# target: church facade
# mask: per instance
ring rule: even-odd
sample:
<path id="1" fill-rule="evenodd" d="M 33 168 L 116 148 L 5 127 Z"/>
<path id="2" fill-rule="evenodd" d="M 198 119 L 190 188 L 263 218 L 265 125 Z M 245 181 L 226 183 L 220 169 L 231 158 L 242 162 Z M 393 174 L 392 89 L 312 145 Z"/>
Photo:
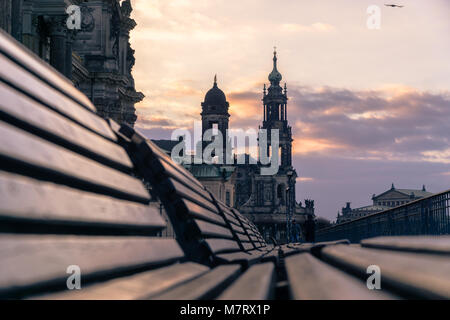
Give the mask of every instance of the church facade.
<path id="1" fill-rule="evenodd" d="M 255 223 L 268 242 L 272 237 L 280 242 L 287 242 L 290 227 L 294 221 L 301 223 L 306 220 L 306 214 L 314 215 L 314 208 L 313 201 L 306 201 L 307 207 L 296 202 L 295 193 L 297 173 L 292 164 L 292 131 L 288 122 L 287 111 L 287 86 L 281 87 L 282 74 L 278 71 L 276 51 L 274 52 L 273 61 L 273 69 L 268 78 L 269 82 L 269 87 L 264 86 L 263 92 L 262 119 L 261 129 L 266 129 L 269 134 L 272 129 L 279 129 L 279 150 L 271 150 L 274 152 L 278 151 L 280 155 L 280 161 L 278 171 L 275 175 L 261 175 L 262 164 L 258 161 L 255 165 L 249 161 L 251 155 L 244 155 L 246 163 L 239 163 L 235 155 L 232 164 L 186 164 L 185 166 L 192 174 L 209 188 L 219 198 L 230 204 Z M 202 132 L 211 129 L 219 131 L 222 135 L 223 139 L 224 152 L 229 139 L 227 132 L 230 116 L 228 111 L 229 105 L 225 93 L 219 88 L 215 77 L 213 86 L 207 93 L 202 104 Z M 234 187 L 223 188 L 225 193 L 217 193 L 218 188 L 211 188 L 211 184 L 223 185 L 227 182 Z M 215 176 L 204 177 L 204 172 L 217 172 Z M 271 140 L 269 135 L 268 139 L 269 145 Z M 216 171 L 210 168 L 217 167 Z M 226 194 L 230 191 L 234 194 Z"/>
<path id="2" fill-rule="evenodd" d="M 73 82 L 75 86 L 88 96 L 97 108 L 98 112 L 101 116 L 111 118 L 120 123 L 125 122 L 133 126 L 137 118 L 134 105 L 143 99 L 144 95 L 136 90 L 131 72 L 135 62 L 134 53 L 129 41 L 130 33 L 136 26 L 136 22 L 130 17 L 132 10 L 131 1 L 107 0 L 4 0 L 0 2 L 0 27 Z M 71 5 L 80 7 L 81 19 L 80 29 L 70 29 L 67 25 L 68 15 L 65 10 Z"/>

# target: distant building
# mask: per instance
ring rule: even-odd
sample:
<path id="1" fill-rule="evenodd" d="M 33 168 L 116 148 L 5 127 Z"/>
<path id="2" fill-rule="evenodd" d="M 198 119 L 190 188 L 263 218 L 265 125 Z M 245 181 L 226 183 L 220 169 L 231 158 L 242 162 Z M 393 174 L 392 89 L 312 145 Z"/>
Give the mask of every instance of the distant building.
<path id="1" fill-rule="evenodd" d="M 132 9 L 130 0 L 26 0 L 1 0 L 0 5 L 0 27 L 73 82 L 74 85 L 87 95 L 96 107 L 100 116 L 111 118 L 120 123 L 125 122 L 133 126 L 137 118 L 134 105 L 144 98 L 143 94 L 136 91 L 134 81 L 131 72 L 135 62 L 134 51 L 129 44 L 130 32 L 135 28 L 136 22 L 130 17 Z M 81 13 L 81 30 L 72 30 L 67 27 L 68 14 L 65 9 L 70 5 L 79 5 Z"/>
<path id="2" fill-rule="evenodd" d="M 338 211 L 336 223 L 344 223 L 355 219 L 386 210 L 390 208 L 402 205 L 412 201 L 420 199 L 431 195 L 433 194 L 427 191 L 424 184 L 422 189 L 396 189 L 393 183 L 390 189 L 378 195 L 373 194 L 372 198 L 373 204 L 371 205 L 352 209 L 349 202 L 346 203 L 346 207 L 343 207 L 340 215 Z"/>
<path id="3" fill-rule="evenodd" d="M 432 195 L 433 194 L 427 191 L 424 184 L 422 189 L 396 189 L 393 183 L 391 189 L 384 192 L 378 195 L 374 194 L 372 198 L 374 207 L 375 205 L 389 207 L 394 207 L 416 200 Z"/>
<path id="4" fill-rule="evenodd" d="M 250 163 L 250 155 L 239 155 L 245 157 L 245 164 L 239 164 L 235 159 L 233 164 L 226 165 L 204 164 L 185 164 L 184 166 L 216 196 L 224 202 L 236 208 L 243 214 L 255 223 L 267 241 L 272 237 L 280 242 L 286 241 L 287 235 L 286 219 L 287 213 L 291 213 L 292 219 L 300 223 L 304 222 L 306 213 L 314 214 L 314 202 L 308 200 L 304 206 L 295 200 L 296 169 L 292 167 L 292 133 L 287 117 L 287 88 L 285 83 L 284 88 L 279 84 L 283 77 L 277 69 L 277 59 L 276 52 L 274 52 L 273 63 L 273 69 L 269 76 L 270 85 L 267 89 L 265 84 L 263 91 L 263 120 L 261 128 L 270 132 L 271 129 L 279 129 L 280 164 L 278 172 L 274 175 L 261 175 L 261 165 L 258 161 L 255 165 Z M 201 104 L 202 130 L 203 134 L 206 130 L 218 131 L 222 134 L 224 151 L 229 140 L 226 131 L 229 127 L 229 104 L 223 91 L 219 88 L 215 76 L 213 86 L 206 94 L 204 100 Z M 208 144 L 202 143 L 202 150 Z"/>

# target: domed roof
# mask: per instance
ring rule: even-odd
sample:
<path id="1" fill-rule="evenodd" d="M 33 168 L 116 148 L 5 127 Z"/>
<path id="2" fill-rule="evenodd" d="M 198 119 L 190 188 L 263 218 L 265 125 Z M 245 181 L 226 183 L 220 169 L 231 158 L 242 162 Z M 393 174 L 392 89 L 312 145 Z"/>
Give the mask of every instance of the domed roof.
<path id="1" fill-rule="evenodd" d="M 215 83 L 213 87 L 209 90 L 205 96 L 205 98 L 204 103 L 210 105 L 222 105 L 226 104 L 226 97 L 224 93 L 221 89 L 219 89 L 216 83 Z"/>
<path id="2" fill-rule="evenodd" d="M 277 84 L 282 80 L 282 76 L 278 70 L 277 69 L 277 60 L 276 51 L 274 51 L 273 65 L 273 69 L 271 73 L 269 74 L 268 79 L 271 83 L 273 83 Z"/>
<path id="3" fill-rule="evenodd" d="M 214 80 L 214 84 L 212 88 L 206 93 L 204 101 L 202 104 L 203 107 L 215 107 L 212 109 L 219 111 L 223 108 L 226 113 L 229 105 L 230 104 L 226 101 L 226 97 L 224 93 L 217 85 L 217 77 L 215 77 Z"/>

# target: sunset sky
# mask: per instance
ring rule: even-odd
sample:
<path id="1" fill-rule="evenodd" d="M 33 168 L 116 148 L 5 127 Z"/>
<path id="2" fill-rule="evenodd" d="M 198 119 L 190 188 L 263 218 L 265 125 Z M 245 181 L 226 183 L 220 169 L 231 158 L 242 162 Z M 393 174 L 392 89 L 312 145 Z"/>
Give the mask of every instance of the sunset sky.
<path id="1" fill-rule="evenodd" d="M 137 107 L 138 120 L 135 126 L 152 139 L 169 139 L 173 129 L 192 128 L 194 120 L 200 120 L 201 104 L 207 91 L 212 87 L 214 74 L 218 76 L 218 85 L 225 93 L 230 104 L 230 128 L 257 128 L 262 120 L 262 88 L 272 68 L 272 52 L 275 45 L 278 52 L 278 68 L 288 86 L 288 115 L 294 138 L 293 162 L 299 176 L 297 183 L 297 202 L 309 197 L 315 200 L 316 214 L 334 220 L 338 211 L 348 200 L 355 207 L 371 204 L 371 195 L 386 191 L 393 182 L 397 188 L 421 188 L 423 183 L 431 193 L 450 189 L 450 0 L 400 0 L 392 2 L 406 6 L 402 8 L 385 7 L 386 0 L 324 0 L 320 1 L 292 0 L 133 0 L 133 17 L 138 25 L 131 35 L 132 46 L 136 51 L 136 64 L 133 71 L 137 89 L 147 96 Z M 378 5 L 381 10 L 381 29 L 368 30 L 366 23 L 369 16 L 366 12 L 369 5 Z"/>

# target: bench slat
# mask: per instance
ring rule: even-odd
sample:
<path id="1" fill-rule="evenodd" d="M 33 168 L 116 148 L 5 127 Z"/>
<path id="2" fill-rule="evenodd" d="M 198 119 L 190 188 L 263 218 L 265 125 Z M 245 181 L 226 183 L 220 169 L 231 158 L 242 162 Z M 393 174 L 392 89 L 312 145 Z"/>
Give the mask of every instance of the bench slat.
<path id="1" fill-rule="evenodd" d="M 194 217 L 209 221 L 210 222 L 222 225 L 222 226 L 226 226 L 226 224 L 222 217 L 219 214 L 206 209 L 187 199 L 182 199 L 181 202 L 188 210 L 190 215 Z"/>
<path id="2" fill-rule="evenodd" d="M 245 235 L 246 234 L 243 228 L 241 228 L 241 227 L 234 224 L 230 223 L 230 226 L 233 230 L 234 231 L 237 233 Z"/>
<path id="3" fill-rule="evenodd" d="M 226 263 L 239 263 L 244 265 L 245 266 L 251 265 L 260 261 L 263 255 L 264 254 L 257 250 L 252 250 L 254 251 L 244 252 L 241 251 L 237 252 L 220 254 L 215 256 L 216 260 L 220 262 L 221 263 L 225 262 Z"/>
<path id="4" fill-rule="evenodd" d="M 204 241 L 210 249 L 213 252 L 217 254 L 218 253 L 229 252 L 234 251 L 238 251 L 241 249 L 240 248 L 237 242 L 232 240 L 222 239 L 205 239 Z"/>
<path id="5" fill-rule="evenodd" d="M 224 265 L 215 268 L 209 272 L 197 278 L 164 293 L 163 294 L 151 297 L 151 299 L 166 300 L 189 300 L 210 299 L 214 298 L 231 282 L 239 276 L 241 267 L 238 265 Z"/>
<path id="6" fill-rule="evenodd" d="M 265 254 L 263 256 L 261 261 L 263 262 L 267 261 L 271 261 L 278 265 L 279 259 L 279 253 L 277 248 L 272 248 L 271 250 L 267 250 Z"/>
<path id="7" fill-rule="evenodd" d="M 397 252 L 377 249 L 361 248 L 338 244 L 340 245 L 327 246 L 322 249 L 321 254 L 326 260 L 332 263 L 346 268 L 360 275 L 366 276 L 366 270 L 368 266 L 373 265 L 379 266 L 381 271 L 382 288 L 383 285 L 395 288 L 408 294 L 422 298 L 441 299 L 450 299 L 450 258 L 445 256 L 441 256 L 429 254 Z"/>
<path id="8" fill-rule="evenodd" d="M 117 141 L 116 137 L 105 120 L 98 116 L 92 111 L 86 109 L 78 104 L 74 101 L 58 91 L 46 84 L 36 77 L 12 62 L 4 56 L 0 54 L 0 78 L 3 81 L 22 91 L 34 99 L 38 100 L 46 106 L 62 114 L 76 122 L 105 137 L 113 141 Z"/>
<path id="9" fill-rule="evenodd" d="M 165 169 L 168 165 L 169 166 L 175 170 L 180 174 L 184 176 L 190 180 L 199 187 L 203 189 L 204 189 L 204 187 L 189 171 L 179 164 L 175 163 L 172 159 L 155 144 L 150 140 L 146 139 L 146 143 L 151 149 L 156 156 L 161 160 L 161 163 Z"/>
<path id="10" fill-rule="evenodd" d="M 255 247 L 252 243 L 248 242 L 241 242 L 242 245 L 245 251 L 246 249 L 246 251 L 249 250 L 254 249 Z"/>
<path id="11" fill-rule="evenodd" d="M 149 232 L 156 232 L 167 225 L 155 207 L 112 198 L 105 196 L 81 191 L 52 183 L 44 182 L 0 171 L 0 230 L 13 226 L 27 227 L 27 223 L 32 225 L 26 229 L 30 232 L 38 232 L 37 226 L 42 225 L 49 230 L 62 232 L 69 227 L 71 232 L 79 233 L 85 230 L 115 230 L 130 233 L 136 232 L 149 234 Z"/>
<path id="12" fill-rule="evenodd" d="M 29 50 L 4 32 L 0 29 L 0 52 L 1 52 L 44 81 L 73 99 L 85 107 L 95 112 L 96 110 L 91 101 L 83 94 L 73 86 L 73 83 L 63 76 L 52 67 L 50 65 L 46 64 Z"/>
<path id="13" fill-rule="evenodd" d="M 104 188 L 134 200 L 146 202 L 150 199 L 148 193 L 140 181 L 111 168 L 106 167 L 72 152 L 50 143 L 42 139 L 25 132 L 0 121 L 0 157 L 4 159 L 0 165 L 0 169 L 6 160 L 14 162 L 12 169 L 18 170 L 20 165 L 31 167 L 33 171 L 45 177 L 54 177 L 62 179 L 73 179 L 79 182 L 89 184 L 90 187 Z"/>
<path id="14" fill-rule="evenodd" d="M 233 239 L 233 235 L 232 235 L 231 231 L 223 227 L 213 224 L 199 220 L 194 220 L 194 222 L 201 233 L 202 237 L 216 237 L 228 239 Z"/>
<path id="15" fill-rule="evenodd" d="M 360 244 L 364 247 L 386 249 L 408 251 L 428 253 L 450 254 L 450 236 L 397 236 L 395 237 L 379 237 L 362 240 Z"/>
<path id="16" fill-rule="evenodd" d="M 185 183 L 186 184 L 190 185 L 197 190 L 202 191 L 200 192 L 205 193 L 205 189 L 203 185 L 200 184 L 198 180 L 197 180 L 191 175 L 187 172 L 182 171 L 182 169 L 176 166 L 176 164 L 172 161 L 168 164 L 168 159 L 164 158 L 158 158 L 159 162 L 161 166 L 164 170 L 166 174 L 171 176 L 180 181 Z"/>
<path id="17" fill-rule="evenodd" d="M 376 290 L 369 290 L 363 281 L 355 277 L 353 277 L 315 258 L 310 253 L 302 253 L 286 258 L 285 263 L 290 290 L 292 298 L 296 300 L 361 300 L 384 299 L 393 298 L 392 296 L 384 294 Z"/>
<path id="18" fill-rule="evenodd" d="M 161 175 L 162 180 L 168 177 L 173 181 L 177 182 L 181 185 L 194 191 L 199 195 L 200 195 L 211 203 L 212 199 L 208 192 L 203 186 L 199 186 L 195 183 L 189 178 L 175 170 L 173 166 L 169 166 L 163 161 L 159 159 L 155 159 L 156 163 L 157 164 L 153 163 L 153 170 L 158 165 L 163 165 L 164 162 L 165 166 L 162 172 L 154 173 L 157 175 Z"/>
<path id="19" fill-rule="evenodd" d="M 84 287 L 80 290 L 68 290 L 58 293 L 33 297 L 33 299 L 62 300 L 142 300 L 154 295 L 161 293 L 175 286 L 183 283 L 201 275 L 208 271 L 209 267 L 190 262 L 180 264 L 176 264 L 158 269 L 140 273 L 131 276 L 123 277 L 100 283 Z"/>
<path id="20" fill-rule="evenodd" d="M 114 164 L 123 170 L 131 170 L 132 164 L 125 150 L 118 145 L 78 125 L 66 118 L 34 101 L 12 88 L 0 82 L 0 95 L 2 98 L 0 102 L 0 118 L 4 119 L 8 122 L 13 121 L 18 122 L 28 131 L 32 130 L 40 135 L 44 135 L 46 139 L 78 152 L 82 152 L 86 155 L 102 160 L 108 165 Z"/>
<path id="21" fill-rule="evenodd" d="M 183 253 L 174 239 L 131 237 L 81 236 L 18 235 L 10 234 L 0 234 L 0 241 L 0 290 L 0 295 L 6 294 L 26 288 L 55 285 L 62 289 L 66 288 L 66 281 L 69 276 L 66 272 L 68 266 L 75 265 L 80 266 L 83 283 L 90 281 L 95 277 L 114 274 L 119 275 L 123 272 L 168 263 L 183 257 Z"/>
<path id="22" fill-rule="evenodd" d="M 174 191 L 181 196 L 186 198 L 200 205 L 201 205 L 210 210 L 217 210 L 213 203 L 211 201 L 213 200 L 208 200 L 206 199 L 202 196 L 172 178 L 167 179 L 173 186 Z"/>
<path id="23" fill-rule="evenodd" d="M 252 266 L 218 297 L 219 300 L 267 300 L 273 297 L 275 282 L 275 269 L 273 263 L 269 262 Z"/>

